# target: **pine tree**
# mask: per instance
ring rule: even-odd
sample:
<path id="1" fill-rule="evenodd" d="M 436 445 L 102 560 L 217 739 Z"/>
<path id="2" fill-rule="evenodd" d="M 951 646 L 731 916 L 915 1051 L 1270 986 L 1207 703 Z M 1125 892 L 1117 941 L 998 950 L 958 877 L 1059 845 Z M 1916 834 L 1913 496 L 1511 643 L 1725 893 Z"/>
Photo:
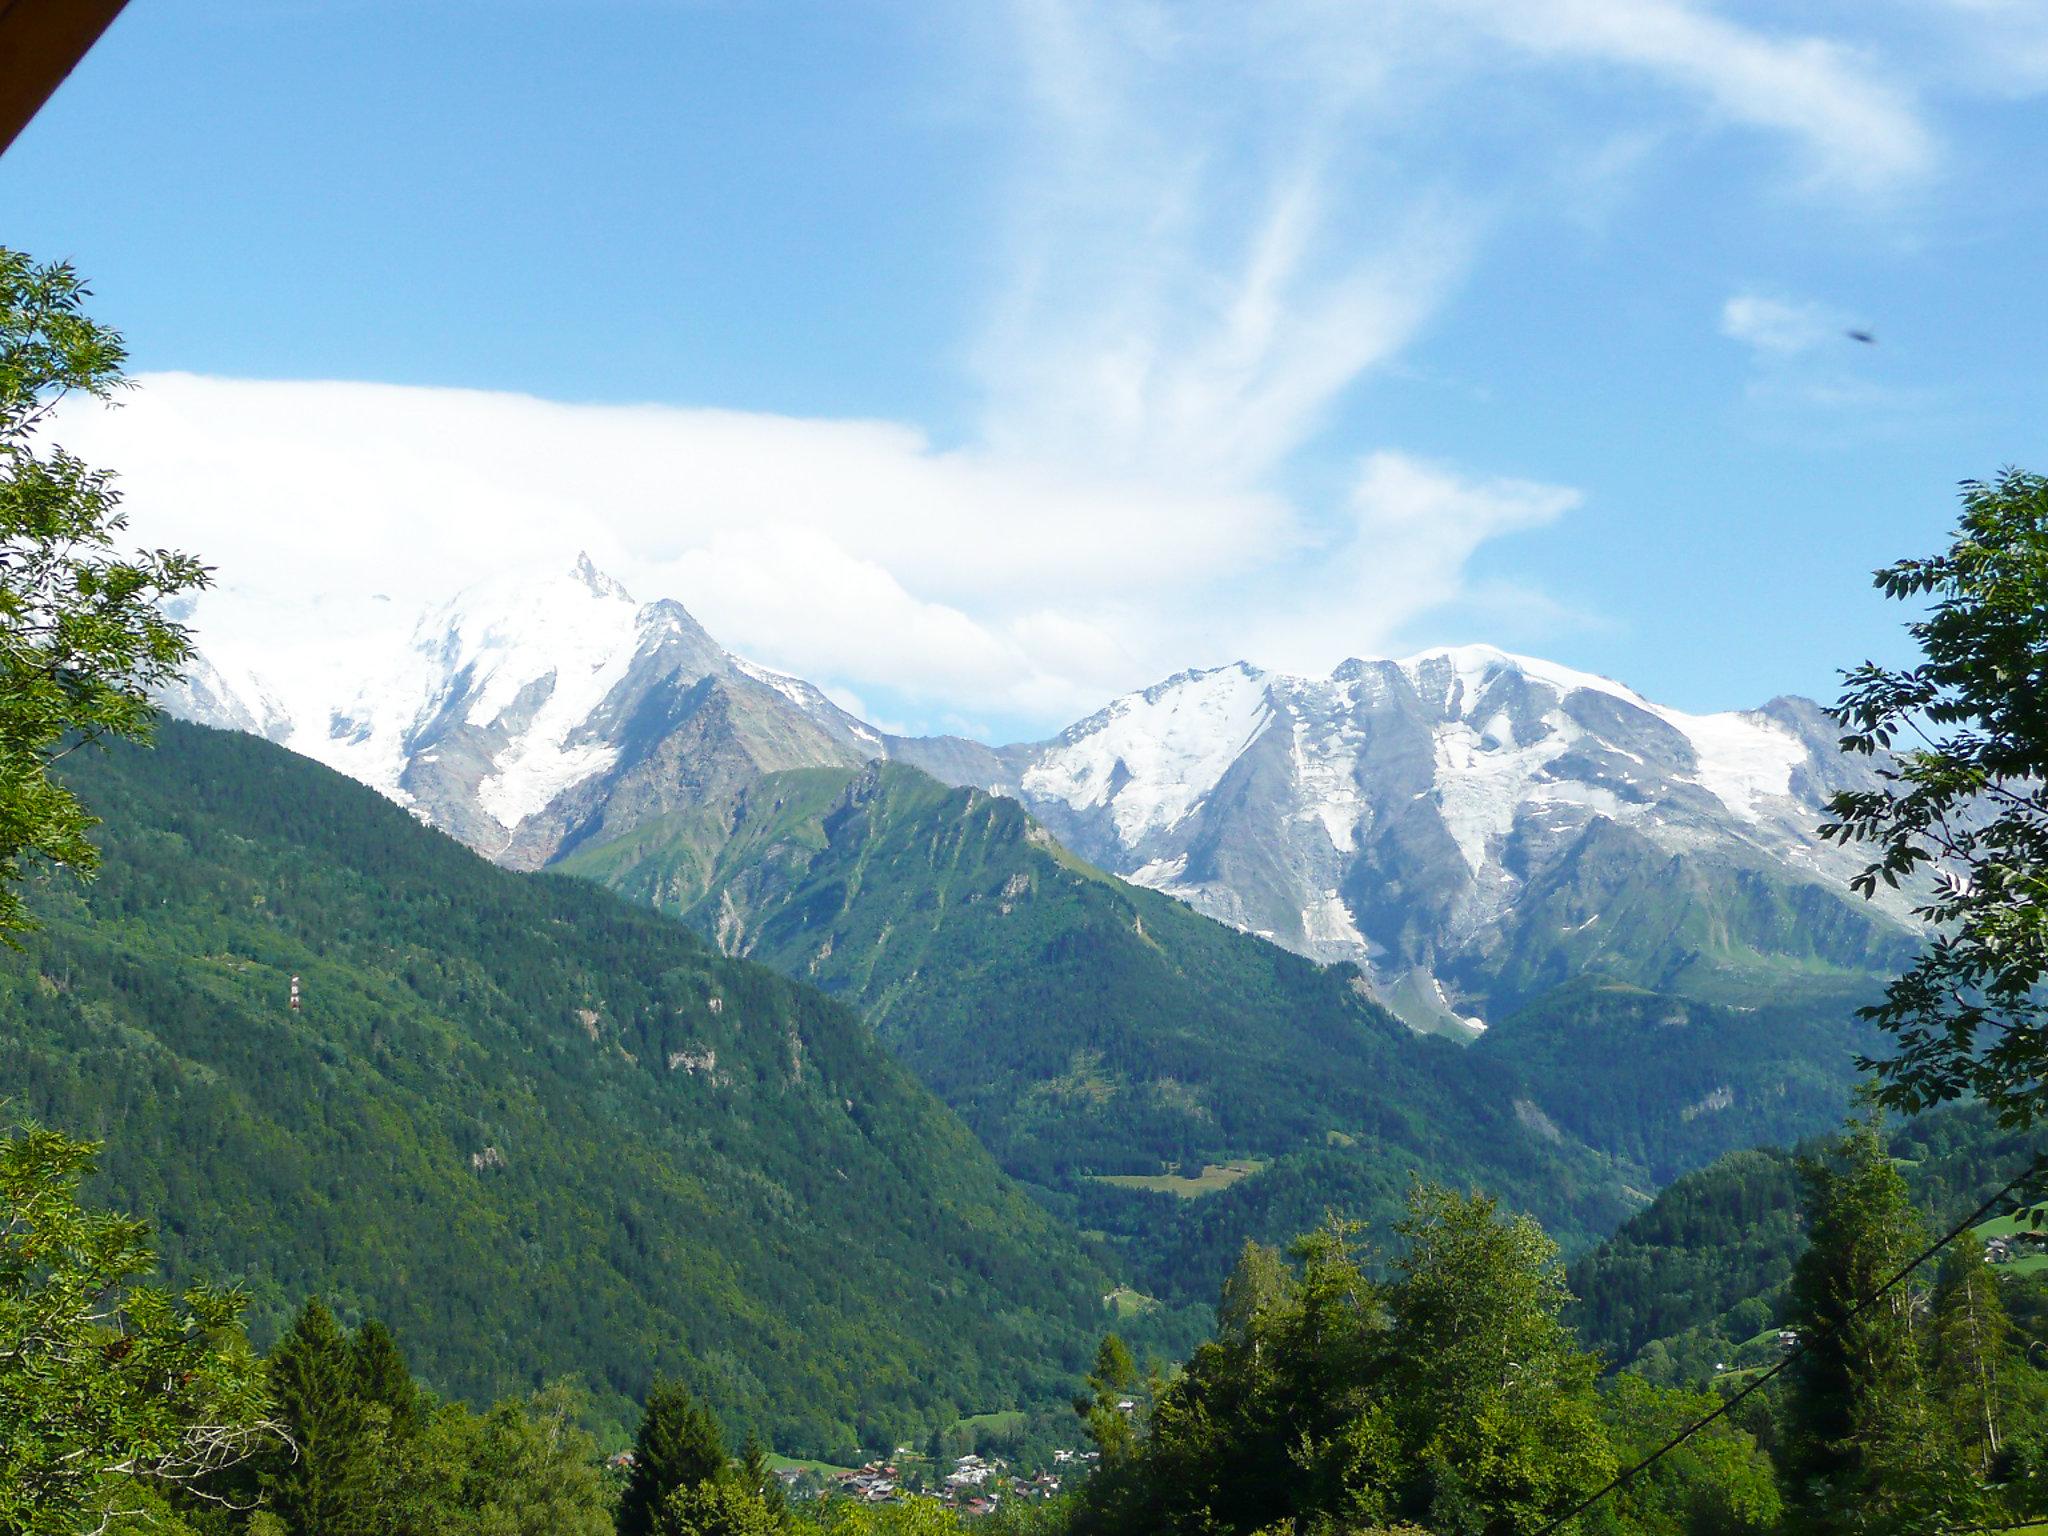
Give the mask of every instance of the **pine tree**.
<path id="1" fill-rule="evenodd" d="M 350 1343 L 331 1310 L 317 1297 L 309 1300 L 267 1358 L 267 1375 L 277 1410 L 295 1449 L 290 1453 L 271 1457 L 259 1480 L 270 1508 L 295 1536 L 345 1536 L 360 1529 L 359 1517 L 366 1481 L 364 1415 Z"/>
<path id="2" fill-rule="evenodd" d="M 374 1319 L 365 1322 L 350 1339 L 350 1352 L 358 1396 L 364 1403 L 384 1408 L 392 1435 L 402 1437 L 416 1431 L 421 1419 L 421 1392 L 412 1377 L 404 1357 L 392 1335 L 382 1323 Z"/>
<path id="3" fill-rule="evenodd" d="M 787 1509 L 783 1486 L 770 1467 L 767 1450 L 754 1431 L 750 1429 L 741 1450 L 738 1474 L 744 1489 L 759 1496 L 772 1513 L 779 1515 Z"/>
<path id="4" fill-rule="evenodd" d="M 1797 1263 L 1789 1292 L 1794 1323 L 1810 1343 L 1791 1369 L 1786 1411 L 1787 1465 L 1803 1530 L 1928 1530 L 1952 1505 L 1957 1492 L 1947 1445 L 1931 1408 L 1920 1314 L 1926 1291 L 1904 1282 L 1856 1311 L 1925 1246 L 1925 1231 L 1873 1116 L 1853 1125 L 1821 1158 L 1806 1160 L 1808 1246 Z"/>
<path id="5" fill-rule="evenodd" d="M 1113 1461 L 1131 1452 L 1137 1442 L 1133 1411 L 1120 1406 L 1131 1401 L 1139 1379 L 1137 1368 L 1128 1348 L 1119 1335 L 1107 1334 L 1099 1344 L 1093 1369 L 1085 1379 L 1086 1392 L 1074 1400 L 1075 1411 L 1083 1419 L 1104 1461 Z"/>
<path id="6" fill-rule="evenodd" d="M 722 1434 L 714 1417 L 680 1382 L 660 1378 L 650 1388 L 634 1449 L 634 1466 L 617 1513 L 618 1536 L 653 1536 L 661 1509 L 672 1493 L 712 1481 L 726 1471 L 727 1458 Z"/>

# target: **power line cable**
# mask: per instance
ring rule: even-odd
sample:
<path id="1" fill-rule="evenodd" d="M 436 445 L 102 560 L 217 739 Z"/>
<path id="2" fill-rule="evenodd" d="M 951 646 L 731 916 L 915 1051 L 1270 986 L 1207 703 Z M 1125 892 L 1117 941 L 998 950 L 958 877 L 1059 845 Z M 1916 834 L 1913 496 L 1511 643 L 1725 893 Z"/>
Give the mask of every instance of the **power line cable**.
<path id="1" fill-rule="evenodd" d="M 1998 1190 L 1964 1220 L 1905 1265 L 1843 1315 L 1807 1336 L 1802 1336 L 1785 1357 L 1701 1419 L 1622 1472 L 1569 1511 L 1540 1528 L 1535 1536 L 1550 1536 L 1722 1417 L 1798 1360 L 1819 1341 L 1837 1331 L 1881 1299 L 1911 1273 L 1976 1224 L 2018 1188 L 2040 1177 L 2048 1153 L 2036 1156 L 2026 1169 Z"/>

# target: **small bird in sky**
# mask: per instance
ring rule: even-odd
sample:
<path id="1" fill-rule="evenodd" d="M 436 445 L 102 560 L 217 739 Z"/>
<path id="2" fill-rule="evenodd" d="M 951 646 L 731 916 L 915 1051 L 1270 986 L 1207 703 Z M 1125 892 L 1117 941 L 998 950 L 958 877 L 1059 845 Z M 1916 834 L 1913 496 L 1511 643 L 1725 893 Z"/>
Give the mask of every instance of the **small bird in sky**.
<path id="1" fill-rule="evenodd" d="M 1851 328 L 1845 332 L 1847 338 L 1866 345 L 1876 345 L 1875 335 L 1868 330 Z"/>

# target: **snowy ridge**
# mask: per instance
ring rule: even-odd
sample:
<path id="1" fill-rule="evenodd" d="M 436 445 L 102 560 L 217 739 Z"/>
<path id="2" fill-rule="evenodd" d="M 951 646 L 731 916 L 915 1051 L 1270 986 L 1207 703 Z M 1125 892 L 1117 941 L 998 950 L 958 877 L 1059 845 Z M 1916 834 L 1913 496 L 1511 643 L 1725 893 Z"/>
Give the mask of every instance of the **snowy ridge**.
<path id="1" fill-rule="evenodd" d="M 359 667 L 370 675 L 345 702 L 295 713 L 285 744 L 403 801 L 414 799 L 406 781 L 416 764 L 442 761 L 446 736 L 463 728 L 502 739 L 474 793 L 482 810 L 507 829 L 568 786 L 606 767 L 611 759 L 602 744 L 575 740 L 579 728 L 623 676 L 639 641 L 638 611 L 627 592 L 581 556 L 571 570 L 537 580 L 501 579 L 477 585 L 418 619 L 402 648 L 360 656 Z M 319 687 L 301 684 L 301 697 Z"/>
<path id="2" fill-rule="evenodd" d="M 650 689 L 684 690 L 706 675 L 763 686 L 763 695 L 833 738 L 881 749 L 881 736 L 843 712 L 810 683 L 731 656 L 708 639 L 679 605 L 665 601 L 642 605 L 584 554 L 562 569 L 481 582 L 421 614 L 407 629 L 381 598 L 323 618 L 331 627 L 328 647 L 271 646 L 265 672 L 200 660 L 189 681 L 160 700 L 173 714 L 229 728 L 257 731 L 375 788 L 494 857 L 506 853 L 524 829 L 571 791 L 604 779 L 620 766 L 631 701 Z"/>
<path id="3" fill-rule="evenodd" d="M 1457 717 L 1476 753 L 1519 751 L 1510 723 L 1496 711 L 1482 724 L 1474 724 L 1490 681 L 1504 672 L 1547 685 L 1560 699 L 1582 690 L 1605 694 L 1633 709 L 1653 715 L 1681 733 L 1691 745 L 1696 761 L 1693 776 L 1734 814 L 1752 822 L 1758 819 L 1760 799 L 1789 796 L 1792 773 L 1807 759 L 1807 746 L 1791 733 L 1756 711 L 1692 715 L 1651 703 L 1624 683 L 1479 644 L 1421 653 L 1394 664 L 1413 680 L 1435 662 L 1452 667 L 1462 713 Z M 1554 751 L 1538 754 L 1541 763 L 1560 754 L 1580 733 L 1562 716 L 1546 715 L 1545 724 L 1563 739 Z"/>
<path id="4" fill-rule="evenodd" d="M 1177 825 L 1272 720 L 1265 675 L 1245 663 L 1204 672 L 1190 672 L 1143 693 L 1120 699 L 1049 746 L 1022 778 L 1022 787 L 1029 796 L 1059 799 L 1078 809 L 1109 805 L 1118 834 L 1126 846 L 1137 846 L 1148 834 Z"/>

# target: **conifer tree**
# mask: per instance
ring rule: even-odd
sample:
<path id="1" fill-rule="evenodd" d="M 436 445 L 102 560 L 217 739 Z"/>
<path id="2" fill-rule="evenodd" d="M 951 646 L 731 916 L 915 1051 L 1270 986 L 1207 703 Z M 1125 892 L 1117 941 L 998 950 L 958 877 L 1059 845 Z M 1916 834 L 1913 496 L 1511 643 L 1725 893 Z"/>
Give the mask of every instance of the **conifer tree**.
<path id="1" fill-rule="evenodd" d="M 350 1352 L 358 1395 L 364 1403 L 385 1409 L 389 1431 L 401 1437 L 415 1432 L 422 1416 L 421 1393 L 395 1340 L 382 1322 L 372 1319 L 365 1322 L 350 1339 Z"/>
<path id="2" fill-rule="evenodd" d="M 1085 1379 L 1086 1392 L 1074 1401 L 1075 1412 L 1081 1416 L 1104 1461 L 1112 1461 L 1130 1453 L 1137 1441 L 1132 1412 L 1119 1406 L 1131 1399 L 1140 1377 L 1128 1347 L 1115 1333 L 1106 1335 L 1099 1345 L 1092 1370 Z"/>
<path id="3" fill-rule="evenodd" d="M 1949 1515 L 1959 1494 L 1953 1457 L 1931 1405 L 1920 1313 L 1926 1290 L 1901 1282 L 1875 1301 L 1868 1301 L 1925 1246 L 1926 1234 L 1899 1172 L 1887 1153 L 1874 1115 L 1855 1124 L 1819 1158 L 1806 1160 L 1808 1246 L 1797 1263 L 1789 1291 L 1793 1320 L 1810 1343 L 1789 1372 L 1785 1438 L 1792 1497 L 1803 1528 L 1817 1531 L 1924 1531 Z"/>
<path id="4" fill-rule="evenodd" d="M 634 1466 L 617 1513 L 618 1536 L 653 1536 L 661 1509 L 672 1493 L 718 1479 L 726 1470 L 727 1457 L 722 1433 L 713 1415 L 678 1381 L 660 1378 L 650 1388 L 634 1448 Z"/>
<path id="5" fill-rule="evenodd" d="M 269 1457 L 259 1482 L 271 1510 L 295 1536 L 344 1536 L 357 1530 L 368 1485 L 363 1404 L 358 1392 L 356 1363 L 347 1337 L 328 1305 L 317 1297 L 309 1299 L 266 1359 L 267 1374 L 278 1417 L 286 1427 L 294 1449 Z"/>
<path id="6" fill-rule="evenodd" d="M 743 1445 L 739 1461 L 738 1475 L 744 1489 L 759 1496 L 772 1513 L 779 1515 L 787 1509 L 783 1486 L 770 1467 L 767 1449 L 754 1431 L 750 1429 Z"/>

